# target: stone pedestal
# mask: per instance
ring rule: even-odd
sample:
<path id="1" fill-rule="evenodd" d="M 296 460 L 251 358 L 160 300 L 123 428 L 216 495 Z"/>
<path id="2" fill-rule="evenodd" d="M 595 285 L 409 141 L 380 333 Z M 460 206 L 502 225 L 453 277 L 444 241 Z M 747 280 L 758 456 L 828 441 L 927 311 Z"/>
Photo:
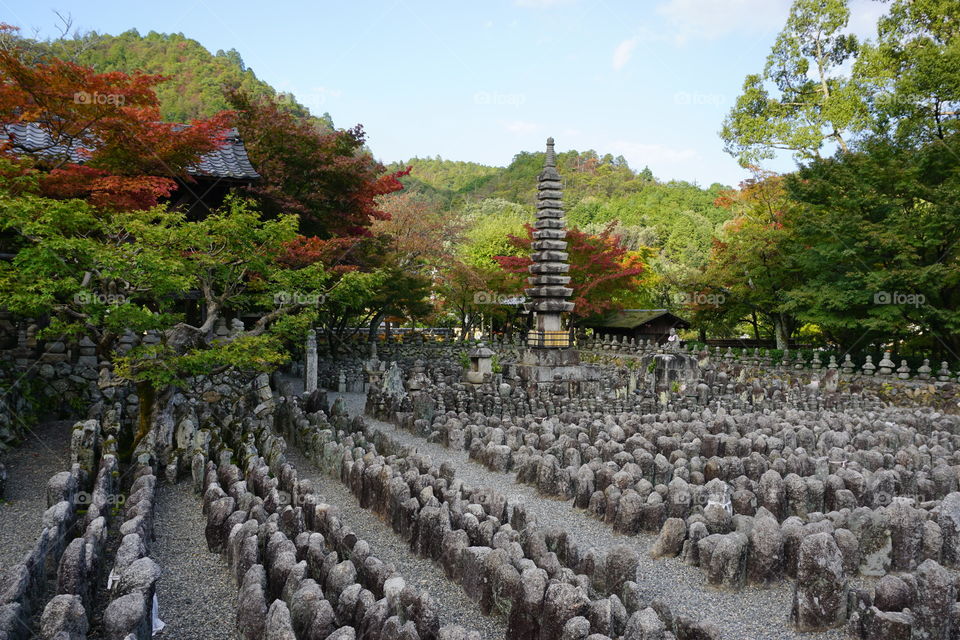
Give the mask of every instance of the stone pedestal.
<path id="1" fill-rule="evenodd" d="M 557 349 L 535 348 L 527 348 L 523 353 L 522 359 L 516 366 L 517 373 L 525 383 L 541 383 L 552 382 L 557 379 L 571 381 L 579 381 L 584 379 L 584 368 L 580 365 L 579 353 L 576 348 Z"/>

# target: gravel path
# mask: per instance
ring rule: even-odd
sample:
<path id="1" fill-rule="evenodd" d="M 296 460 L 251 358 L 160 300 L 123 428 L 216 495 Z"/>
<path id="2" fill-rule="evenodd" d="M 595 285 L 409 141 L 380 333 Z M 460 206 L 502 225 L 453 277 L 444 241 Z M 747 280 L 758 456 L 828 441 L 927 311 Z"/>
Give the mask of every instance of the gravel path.
<path id="1" fill-rule="evenodd" d="M 157 588 L 160 619 L 167 625 L 156 637 L 169 640 L 236 640 L 235 626 L 237 591 L 223 556 L 208 551 L 204 532 L 206 520 L 202 513 L 202 501 L 193 493 L 189 482 L 182 482 L 176 485 L 160 484 L 156 509 L 155 532 L 156 539 L 151 555 L 163 570 Z"/>
<path id="2" fill-rule="evenodd" d="M 30 431 L 22 445 L 4 454 L 0 460 L 6 468 L 8 476 L 6 491 L 0 499 L 0 571 L 21 561 L 24 555 L 31 550 L 41 531 L 41 520 L 46 507 L 46 489 L 49 478 L 56 473 L 69 470 L 69 444 L 73 420 L 43 422 Z"/>
<path id="3" fill-rule="evenodd" d="M 457 625 L 478 631 L 485 640 L 501 640 L 505 637 L 506 621 L 500 617 L 483 616 L 477 604 L 468 599 L 459 585 L 447 579 L 441 567 L 429 560 L 415 555 L 389 525 L 381 521 L 376 514 L 360 507 L 356 499 L 343 484 L 322 474 L 295 446 L 289 445 L 287 451 L 287 460 L 296 467 L 300 478 L 308 478 L 319 488 L 324 500 L 337 508 L 338 515 L 351 527 L 358 537 L 365 539 L 370 544 L 373 554 L 386 563 L 392 563 L 408 583 L 429 592 L 437 608 L 441 625 Z"/>
<path id="4" fill-rule="evenodd" d="M 630 536 L 615 533 L 610 526 L 590 517 L 584 511 L 572 508 L 572 502 L 558 500 L 539 495 L 532 486 L 517 483 L 515 473 L 493 472 L 469 459 L 467 452 L 452 450 L 368 416 L 367 422 L 405 444 L 413 446 L 421 453 L 429 455 L 438 465 L 446 460 L 455 465 L 457 476 L 469 484 L 491 488 L 512 497 L 522 498 L 529 514 L 534 514 L 540 526 L 562 526 L 584 551 L 591 546 L 604 548 L 619 544 L 634 545 L 640 556 L 637 582 L 648 597 L 659 598 L 669 604 L 674 612 L 689 615 L 694 619 L 712 622 L 720 628 L 726 640 L 839 640 L 846 637 L 841 629 L 820 633 L 800 633 L 793 630 L 788 619 L 792 600 L 792 583 L 784 582 L 767 589 L 748 587 L 737 593 L 722 591 L 708 585 L 701 569 L 688 566 L 676 559 L 654 560 L 647 553 L 657 537 L 648 533 Z M 365 401 L 364 394 L 336 394 L 330 393 L 330 401 L 342 395 L 351 415 L 362 413 Z"/>

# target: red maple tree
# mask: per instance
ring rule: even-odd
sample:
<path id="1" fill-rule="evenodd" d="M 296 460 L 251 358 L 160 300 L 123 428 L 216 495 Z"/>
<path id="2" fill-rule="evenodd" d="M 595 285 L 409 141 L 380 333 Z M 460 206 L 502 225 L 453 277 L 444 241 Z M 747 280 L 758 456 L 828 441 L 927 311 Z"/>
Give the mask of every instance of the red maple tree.
<path id="1" fill-rule="evenodd" d="M 39 172 L 41 193 L 53 198 L 84 198 L 96 205 L 121 209 L 148 208 L 177 189 L 177 179 L 191 181 L 188 168 L 197 164 L 202 156 L 221 146 L 233 113 L 224 111 L 210 118 L 183 124 L 162 122 L 154 87 L 165 80 L 164 76 L 139 73 L 127 74 L 120 72 L 98 73 L 90 67 L 52 57 L 32 64 L 17 47 L 0 49 L 0 122 L 5 138 L 0 145 L 0 152 L 24 173 Z M 46 136 L 27 142 L 21 135 L 24 125 L 38 127 Z M 18 28 L 0 23 L 0 32 L 10 34 Z"/>
<path id="2" fill-rule="evenodd" d="M 598 234 L 589 234 L 576 227 L 568 229 L 567 236 L 572 294 L 571 300 L 576 304 L 572 315 L 578 319 L 600 316 L 623 309 L 625 294 L 632 293 L 641 286 L 639 277 L 646 272 L 646 265 L 637 253 L 629 251 L 620 245 L 619 238 L 614 234 L 615 222 L 608 225 Z M 527 285 L 528 268 L 532 263 L 531 257 L 495 256 L 494 260 L 508 273 L 513 274 L 515 289 L 520 293 Z M 531 250 L 533 226 L 526 224 L 527 233 L 526 237 L 508 236 L 511 244 L 527 253 Z"/>
<path id="3" fill-rule="evenodd" d="M 237 89 L 228 92 L 228 100 L 238 113 L 238 126 L 251 160 L 263 178 L 248 189 L 258 199 L 265 214 L 294 213 L 300 216 L 302 232 L 307 236 L 316 236 L 322 239 L 350 236 L 367 236 L 373 221 L 390 217 L 377 202 L 377 197 L 401 190 L 403 186 L 399 178 L 408 174 L 410 169 L 389 174 L 364 148 L 365 135 L 360 125 L 350 129 L 330 129 L 314 119 L 298 117 L 267 98 L 255 98 Z M 317 250 L 319 245 L 311 240 Z"/>

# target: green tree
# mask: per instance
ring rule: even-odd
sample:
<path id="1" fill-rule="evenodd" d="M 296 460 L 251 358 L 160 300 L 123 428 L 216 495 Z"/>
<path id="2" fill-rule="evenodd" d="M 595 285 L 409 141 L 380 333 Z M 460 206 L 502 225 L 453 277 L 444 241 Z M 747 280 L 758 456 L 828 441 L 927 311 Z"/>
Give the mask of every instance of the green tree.
<path id="1" fill-rule="evenodd" d="M 816 323 L 843 345 L 895 338 L 912 340 L 916 347 L 936 350 L 955 359 L 960 350 L 960 213 L 957 203 L 960 199 L 960 134 L 917 147 L 901 145 L 879 137 L 863 142 L 857 152 L 814 162 L 786 180 L 791 197 L 805 205 L 804 215 L 796 218 L 798 241 L 794 256 L 803 274 L 802 284 L 789 288 L 789 308 L 807 321 Z"/>
<path id="2" fill-rule="evenodd" d="M 777 150 L 792 150 L 797 158 L 806 159 L 819 157 L 825 143 L 832 142 L 846 152 L 849 132 L 862 126 L 864 106 L 857 84 L 841 74 L 844 65 L 857 55 L 858 45 L 856 38 L 844 32 L 850 16 L 846 0 L 794 0 L 785 26 L 778 36 L 761 74 L 749 74 L 744 81 L 743 91 L 725 120 L 720 135 L 725 144 L 725 150 L 738 159 L 743 166 L 753 165 L 764 159 L 774 158 Z"/>
<path id="3" fill-rule="evenodd" d="M 960 14 L 955 3 L 938 0 L 894 0 L 889 13 L 879 21 L 877 42 L 865 45 L 854 69 L 854 74 L 869 97 L 871 112 L 871 128 L 878 132 L 892 131 L 900 144 L 921 145 L 931 140 L 943 140 L 960 129 Z"/>
<path id="4" fill-rule="evenodd" d="M 699 320 L 730 330 L 745 321 L 753 328 L 754 336 L 759 339 L 762 328 L 771 328 L 778 349 L 787 348 L 797 323 L 787 304 L 790 287 L 801 283 L 803 275 L 793 263 L 793 205 L 787 196 L 783 176 L 757 171 L 752 179 L 745 181 L 739 190 L 726 191 L 718 200 L 718 204 L 732 211 L 736 216 L 725 224 L 713 244 L 709 261 L 702 273 L 692 280 L 686 301 Z"/>
<path id="5" fill-rule="evenodd" d="M 533 222 L 534 218 L 532 211 L 520 205 L 498 198 L 493 198 L 465 207 L 462 214 L 468 226 L 464 234 L 464 242 L 458 255 L 462 260 L 476 269 L 489 270 L 497 267 L 494 256 L 511 255 L 521 255 L 520 249 L 511 244 L 509 235 L 525 235 L 524 225 Z"/>
<path id="6" fill-rule="evenodd" d="M 159 344 L 139 346 L 125 355 L 114 354 L 115 374 L 136 383 L 141 405 L 139 430 L 127 438 L 128 454 L 148 431 L 155 397 L 187 377 L 232 367 L 270 371 L 288 358 L 284 340 L 299 340 L 316 313 L 307 301 L 329 280 L 320 264 L 292 271 L 276 259 L 296 232 L 297 219 L 288 215 L 266 222 L 242 200 L 230 199 L 223 210 L 195 223 L 186 220 L 182 214 L 159 207 L 143 211 L 98 209 L 81 200 L 51 200 L 6 181 L 0 187 L 0 232 L 9 236 L 16 254 L 11 261 L 0 262 L 0 307 L 22 316 L 51 318 L 42 335 L 49 337 L 89 335 L 97 341 L 103 354 L 110 354 L 123 330 L 158 332 Z M 260 309 L 259 319 L 227 344 L 212 345 L 212 329 L 225 314 Z M 178 311 L 177 300 L 185 291 L 199 292 L 205 312 L 202 324 L 189 324 Z M 277 293 L 295 296 L 293 304 L 274 306 Z"/>

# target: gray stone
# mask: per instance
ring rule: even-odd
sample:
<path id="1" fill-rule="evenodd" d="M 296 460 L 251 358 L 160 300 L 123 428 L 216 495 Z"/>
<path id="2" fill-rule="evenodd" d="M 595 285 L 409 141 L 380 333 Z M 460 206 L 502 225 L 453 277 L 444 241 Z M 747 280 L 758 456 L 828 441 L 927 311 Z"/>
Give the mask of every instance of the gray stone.
<path id="1" fill-rule="evenodd" d="M 152 597 L 154 585 L 162 572 L 160 566 L 148 556 L 135 561 L 121 574 L 116 587 L 117 593 L 122 595 L 137 592 Z"/>
<path id="2" fill-rule="evenodd" d="M 262 565 L 256 564 L 249 568 L 243 578 L 238 595 L 237 622 L 237 630 L 242 640 L 259 640 L 264 637 L 266 616 L 268 611 L 265 592 L 267 582 L 266 571 Z"/>
<path id="3" fill-rule="evenodd" d="M 653 608 L 648 607 L 640 611 L 635 612 L 629 619 L 623 636 L 623 640 L 664 640 L 666 631 L 665 626 Z"/>
<path id="4" fill-rule="evenodd" d="M 560 640 L 585 640 L 589 634 L 591 629 L 591 624 L 587 619 L 581 616 L 577 616 L 568 620 L 564 626 L 560 636 Z"/>
<path id="5" fill-rule="evenodd" d="M 283 601 L 278 599 L 271 604 L 266 615 L 264 635 L 264 640 L 297 640 L 292 625 L 290 613 L 287 606 Z"/>
<path id="6" fill-rule="evenodd" d="M 749 534 L 750 550 L 747 560 L 746 576 L 749 583 L 753 584 L 764 585 L 782 576 L 782 555 L 783 541 L 779 524 L 769 511 L 762 507 L 758 511 Z"/>
<path id="7" fill-rule="evenodd" d="M 605 585 L 608 593 L 621 593 L 624 583 L 636 580 L 637 568 L 639 564 L 639 557 L 636 551 L 630 546 L 621 544 L 610 548 L 606 554 L 605 571 Z"/>
<path id="8" fill-rule="evenodd" d="M 40 637 L 45 640 L 86 640 L 86 634 L 89 628 L 86 614 L 80 597 L 75 595 L 62 594 L 54 597 L 46 606 L 40 619 Z"/>
<path id="9" fill-rule="evenodd" d="M 917 640 L 937 640 L 950 637 L 952 622 L 952 606 L 957 601 L 956 589 L 951 572 L 932 560 L 926 560 L 916 569 L 917 596 L 912 608 L 914 618 L 913 637 Z"/>
<path id="10" fill-rule="evenodd" d="M 103 615 L 104 640 L 122 640 L 129 634 L 133 634 L 137 640 L 149 640 L 152 633 L 151 606 L 152 602 L 148 602 L 145 594 L 138 592 L 133 592 L 112 600 L 106 608 Z"/>
<path id="11" fill-rule="evenodd" d="M 569 584 L 555 582 L 548 585 L 544 596 L 542 621 L 539 636 L 540 640 L 554 640 L 562 635 L 564 627 L 571 618 L 587 615 L 590 600 L 587 595 L 579 588 Z"/>
<path id="12" fill-rule="evenodd" d="M 909 613 L 880 611 L 877 607 L 872 607 L 864 624 L 864 640 L 910 640 L 915 636 L 912 636 L 912 628 L 914 624 L 913 616 Z"/>
<path id="13" fill-rule="evenodd" d="M 799 631 L 816 631 L 830 629 L 841 625 L 846 621 L 847 603 L 847 578 L 844 572 L 842 555 L 832 535 L 825 532 L 805 536 L 800 546 L 798 560 L 797 577 L 791 617 Z"/>
<path id="14" fill-rule="evenodd" d="M 650 553 L 651 557 L 655 558 L 668 557 L 674 557 L 678 555 L 682 549 L 686 536 L 687 530 L 685 521 L 680 518 L 673 517 L 667 519 L 662 527 L 658 537 L 651 548 Z"/>
<path id="15" fill-rule="evenodd" d="M 887 575 L 880 579 L 875 588 L 873 604 L 882 611 L 896 612 L 901 611 L 911 606 L 911 593 L 910 589 L 906 583 L 898 577 L 891 575 Z"/>

